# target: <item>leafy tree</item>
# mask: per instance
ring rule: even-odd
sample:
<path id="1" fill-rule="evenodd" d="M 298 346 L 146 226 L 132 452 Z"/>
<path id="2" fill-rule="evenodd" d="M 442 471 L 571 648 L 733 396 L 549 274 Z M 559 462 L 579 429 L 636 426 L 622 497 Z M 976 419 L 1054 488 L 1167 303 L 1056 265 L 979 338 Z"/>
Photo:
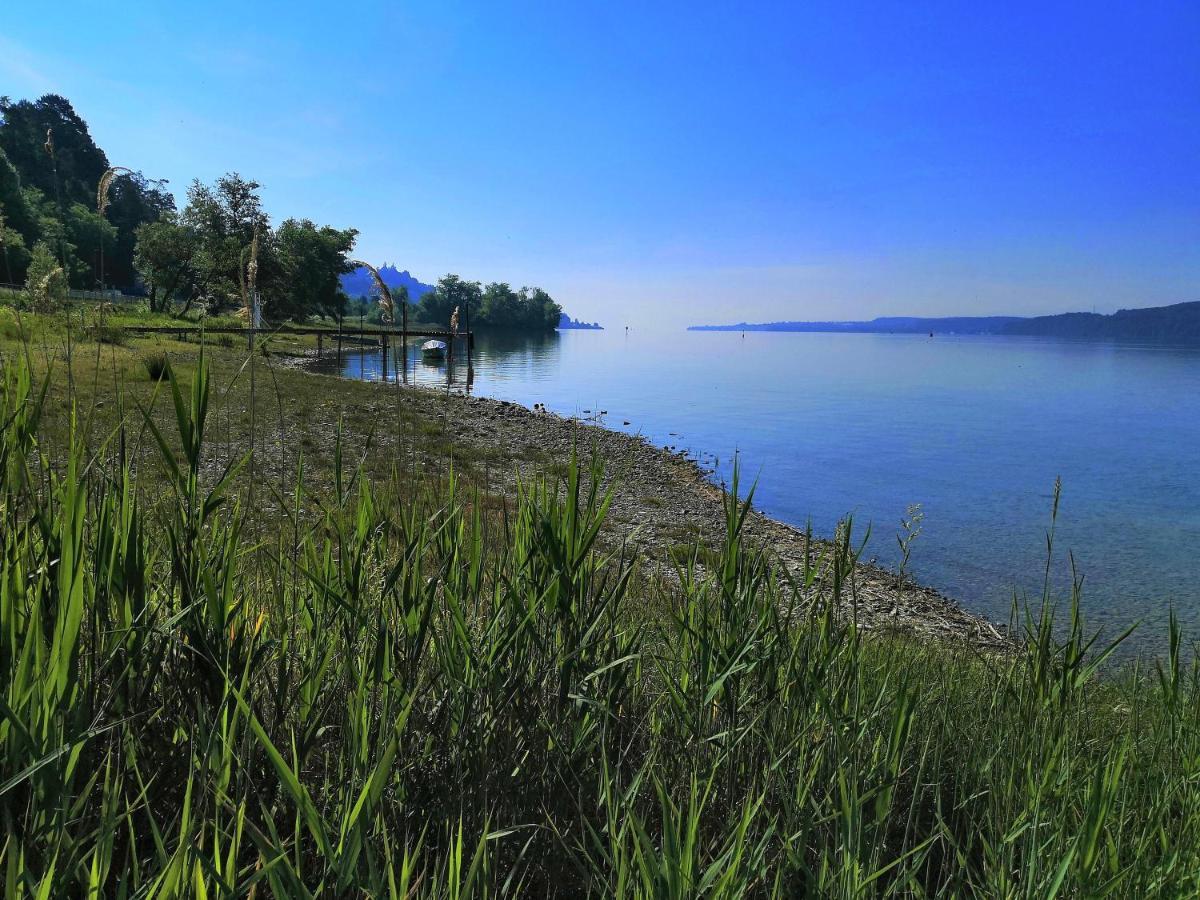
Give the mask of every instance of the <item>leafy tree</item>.
<path id="1" fill-rule="evenodd" d="M 244 179 L 236 173 L 229 173 L 210 187 L 194 180 L 188 191 L 188 202 L 181 219 L 196 234 L 197 246 L 193 260 L 198 294 L 216 309 L 241 305 L 242 278 L 245 272 L 246 254 L 256 233 L 259 237 L 258 286 L 266 306 L 275 299 L 271 296 L 279 287 L 279 269 L 269 231 L 269 220 L 262 208 L 258 183 Z"/>
<path id="2" fill-rule="evenodd" d="M 38 223 L 33 213 L 29 208 L 23 190 L 20 176 L 3 150 L 0 148 L 0 210 L 4 215 L 8 226 L 21 234 L 27 244 L 35 242 L 38 237 Z"/>
<path id="3" fill-rule="evenodd" d="M 34 187 L 25 187 L 22 192 L 27 207 L 37 223 L 35 243 L 39 240 L 47 244 L 58 260 L 68 281 L 81 286 L 86 283 L 89 269 L 78 255 L 72 232 L 57 206 L 41 191 Z"/>
<path id="4" fill-rule="evenodd" d="M 271 303 L 263 309 L 270 318 L 301 320 L 311 315 L 339 316 L 344 310 L 347 298 L 341 289 L 340 276 L 354 269 L 346 260 L 353 247 L 358 232 L 354 229 L 340 230 L 327 226 L 318 228 L 311 220 L 289 219 L 282 223 L 273 237 L 282 276 L 280 289 L 270 292 Z"/>
<path id="5" fill-rule="evenodd" d="M 417 317 L 420 321 L 447 326 L 456 307 L 460 309 L 460 316 L 469 310 L 472 315 L 478 310 L 482 299 L 482 290 L 479 282 L 464 281 L 456 274 L 446 274 L 438 283 L 434 290 L 426 293 L 418 304 Z"/>
<path id="6" fill-rule="evenodd" d="M 169 212 L 157 221 L 144 223 L 137 228 L 136 237 L 135 263 L 137 272 L 145 282 L 149 291 L 151 308 L 157 311 L 165 311 L 181 293 L 190 298 L 194 296 L 196 288 L 196 275 L 193 263 L 199 244 L 195 230 L 181 222 L 175 213 Z"/>
<path id="7" fill-rule="evenodd" d="M 480 307 L 472 317 L 473 324 L 482 327 L 518 329 L 540 331 L 552 330 L 559 322 L 561 309 L 543 289 L 523 287 L 516 292 L 506 283 L 492 283 L 484 290 Z"/>
<path id="8" fill-rule="evenodd" d="M 94 210 L 80 203 L 75 203 L 69 208 L 65 224 L 70 243 L 76 248 L 76 252 L 82 265 L 73 282 L 78 286 L 92 289 L 100 287 L 100 270 L 101 250 L 106 258 L 106 264 L 112 257 L 118 230 Z"/>
<path id="9" fill-rule="evenodd" d="M 47 311 L 62 303 L 66 299 L 68 289 L 66 277 L 51 248 L 43 241 L 39 241 L 33 248 L 26 276 L 26 288 L 32 307 L 39 311 Z"/>
<path id="10" fill-rule="evenodd" d="M 135 289 L 138 274 L 134 259 L 138 229 L 142 224 L 157 222 L 164 216 L 175 211 L 175 201 L 163 182 L 147 179 L 140 171 L 115 177 L 109 189 L 109 204 L 105 218 L 117 229 L 112 252 L 106 251 L 104 279 L 106 284 L 119 286 L 127 290 Z"/>
<path id="11" fill-rule="evenodd" d="M 48 94 L 35 101 L 11 101 L 8 97 L 0 98 L 0 146 L 21 176 L 25 187 L 36 187 L 65 209 L 72 203 L 94 204 L 95 191 L 102 173 L 109 167 L 107 157 L 94 143 L 85 121 L 77 114 L 68 100 L 60 95 Z M 53 158 L 45 150 L 48 131 L 52 138 Z"/>
<path id="12" fill-rule="evenodd" d="M 519 316 L 521 298 L 507 283 L 491 283 L 484 289 L 480 308 L 472 314 L 472 322 L 477 325 L 503 327 L 516 321 Z"/>
<path id="13" fill-rule="evenodd" d="M 521 289 L 522 307 L 520 322 L 521 327 L 533 330 L 549 331 L 554 329 L 559 323 L 562 311 L 561 306 L 554 302 L 548 293 L 540 288 L 526 288 Z"/>
<path id="14" fill-rule="evenodd" d="M 23 235 L 15 229 L 8 227 L 2 208 L 0 210 L 0 278 L 7 284 L 15 285 L 24 283 L 30 256 Z"/>

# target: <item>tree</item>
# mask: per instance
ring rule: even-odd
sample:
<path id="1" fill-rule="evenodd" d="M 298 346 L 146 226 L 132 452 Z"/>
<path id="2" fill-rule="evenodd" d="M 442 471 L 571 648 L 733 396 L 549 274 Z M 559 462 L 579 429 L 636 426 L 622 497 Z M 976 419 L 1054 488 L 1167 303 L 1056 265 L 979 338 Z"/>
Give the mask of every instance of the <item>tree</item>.
<path id="1" fill-rule="evenodd" d="M 0 208 L 0 278 L 8 284 L 14 285 L 24 283 L 30 256 L 23 235 L 7 225 L 3 210 Z"/>
<path id="2" fill-rule="evenodd" d="M 189 226 L 182 224 L 175 213 L 166 213 L 159 221 L 144 223 L 137 228 L 134 258 L 136 269 L 149 289 L 151 308 L 157 311 L 166 311 L 180 293 L 186 293 L 189 298 L 195 295 L 196 281 L 193 261 L 198 248 L 197 236 Z"/>
<path id="3" fill-rule="evenodd" d="M 474 324 L 483 327 L 517 329 L 539 331 L 553 330 L 558 324 L 561 316 L 561 309 L 543 289 L 523 287 L 516 292 L 506 283 L 492 283 L 484 290 L 480 307 L 473 317 Z"/>
<path id="4" fill-rule="evenodd" d="M 82 286 L 86 281 L 89 269 L 77 254 L 71 231 L 56 205 L 45 194 L 35 187 L 25 187 L 22 192 L 26 205 L 37 223 L 35 244 L 39 240 L 47 244 L 58 260 L 68 281 Z"/>
<path id="5" fill-rule="evenodd" d="M 101 251 L 111 259 L 118 230 L 96 211 L 80 203 L 74 203 L 68 211 L 65 224 L 70 243 L 74 246 L 84 269 L 73 280 L 78 286 L 91 289 L 100 287 L 100 266 Z"/>
<path id="6" fill-rule="evenodd" d="M 553 301 L 549 294 L 541 288 L 527 288 L 523 287 L 521 291 L 522 305 L 521 326 L 530 330 L 546 331 L 553 330 L 559 323 L 562 311 L 561 306 Z"/>
<path id="7" fill-rule="evenodd" d="M 340 276 L 352 270 L 346 259 L 353 248 L 357 235 L 354 229 L 340 230 L 327 226 L 318 228 L 309 220 L 288 219 L 281 224 L 275 235 L 275 244 L 282 276 L 280 289 L 270 293 L 271 302 L 264 307 L 265 314 L 276 320 L 289 319 L 300 320 L 317 314 L 335 316 L 343 314 L 347 298 L 340 286 Z"/>
<path id="8" fill-rule="evenodd" d="M 65 209 L 73 202 L 88 204 L 92 201 L 100 178 L 109 165 L 107 158 L 94 142 L 85 121 L 77 114 L 68 100 L 60 95 L 47 94 L 35 101 L 14 101 L 0 97 L 0 146 L 21 176 L 25 186 L 37 188 Z M 47 133 L 51 134 L 54 151 L 52 159 L 46 152 Z"/>
<path id="9" fill-rule="evenodd" d="M 2 149 L 0 149 L 0 210 L 4 215 L 8 226 L 22 235 L 28 245 L 34 242 L 38 239 L 38 224 L 33 212 L 29 209 L 23 190 L 20 176 Z"/>
<path id="10" fill-rule="evenodd" d="M 447 326 L 456 307 L 460 309 L 460 317 L 467 309 L 473 314 L 478 311 L 482 298 L 482 290 L 479 282 L 464 281 L 456 274 L 446 274 L 438 283 L 434 290 L 426 293 L 418 304 L 417 317 L 420 321 Z"/>
<path id="11" fill-rule="evenodd" d="M 483 292 L 480 308 L 471 315 L 473 323 L 480 326 L 509 327 L 518 320 L 521 300 L 519 296 L 507 283 L 490 283 Z"/>
<path id="12" fill-rule="evenodd" d="M 44 241 L 40 241 L 34 246 L 28 267 L 26 281 L 26 290 L 33 308 L 39 311 L 48 311 L 65 301 L 67 294 L 67 281 L 64 272 L 50 247 Z"/>
<path id="13" fill-rule="evenodd" d="M 145 223 L 158 222 L 164 215 L 175 212 L 175 199 L 165 188 L 165 182 L 150 180 L 138 171 L 115 177 L 109 189 L 109 201 L 106 218 L 116 229 L 116 235 L 111 253 L 106 250 L 105 267 L 105 280 L 107 284 L 117 286 L 129 292 L 136 289 L 138 274 L 134 259 L 138 228 Z"/>
<path id="14" fill-rule="evenodd" d="M 259 237 L 258 288 L 266 305 L 274 300 L 273 294 L 279 289 L 280 269 L 269 233 L 269 221 L 262 209 L 258 183 L 244 179 L 236 173 L 228 173 L 210 187 L 194 180 L 188 191 L 188 202 L 181 219 L 196 235 L 197 245 L 194 261 L 198 292 L 215 308 L 240 305 L 246 253 L 256 233 Z"/>

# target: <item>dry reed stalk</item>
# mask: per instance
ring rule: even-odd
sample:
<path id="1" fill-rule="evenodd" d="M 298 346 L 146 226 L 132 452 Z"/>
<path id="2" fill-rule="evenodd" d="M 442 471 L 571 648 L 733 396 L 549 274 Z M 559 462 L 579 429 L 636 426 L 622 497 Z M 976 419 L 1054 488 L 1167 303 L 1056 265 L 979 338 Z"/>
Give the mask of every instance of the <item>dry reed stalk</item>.
<path id="1" fill-rule="evenodd" d="M 109 204 L 109 192 L 112 182 L 118 174 L 133 174 L 132 170 L 126 167 L 115 166 L 107 169 L 101 177 L 97 191 L 97 211 L 100 216 L 104 216 Z"/>
<path id="2" fill-rule="evenodd" d="M 383 321 L 389 324 L 394 324 L 394 303 L 390 290 L 375 267 L 368 263 L 358 260 L 347 260 L 348 264 L 366 268 L 370 273 L 380 293 L 380 303 Z"/>
<path id="3" fill-rule="evenodd" d="M 258 267 L 258 232 L 256 228 L 253 234 L 251 245 L 248 249 L 249 259 L 245 266 L 245 272 L 239 267 L 239 278 L 243 303 L 237 314 L 241 320 L 249 326 L 257 327 L 258 323 L 257 309 L 256 286 Z M 243 260 L 247 251 L 243 250 Z"/>

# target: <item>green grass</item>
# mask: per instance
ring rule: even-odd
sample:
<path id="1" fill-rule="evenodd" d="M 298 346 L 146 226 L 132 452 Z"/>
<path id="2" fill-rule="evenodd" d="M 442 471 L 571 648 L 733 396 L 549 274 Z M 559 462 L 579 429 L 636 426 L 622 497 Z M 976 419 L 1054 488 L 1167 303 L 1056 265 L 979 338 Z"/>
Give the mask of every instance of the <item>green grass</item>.
<path id="1" fill-rule="evenodd" d="M 586 895 L 623 897 L 858 896 L 1194 896 L 1200 884 L 1200 669 L 1185 662 L 1177 628 L 1158 667 L 1097 674 L 1106 651 L 1091 644 L 1071 596 L 1056 626 L 1050 599 L 1024 618 L 1026 648 L 1010 656 L 980 655 L 965 647 L 868 636 L 835 615 L 856 562 L 848 533 L 790 580 L 741 533 L 748 502 L 726 497 L 726 533 L 715 550 L 675 551 L 678 579 L 656 581 L 602 535 L 609 496 L 598 489 L 601 462 L 561 461 L 505 498 L 486 494 L 457 468 L 405 464 L 398 453 L 378 453 L 352 433 L 349 407 L 323 461 L 251 433 L 254 458 L 235 435 L 243 417 L 265 432 L 279 420 L 376 395 L 390 411 L 393 393 L 370 386 L 283 378 L 277 395 L 261 358 L 253 394 L 236 355 L 168 343 L 78 344 L 69 388 L 58 347 L 0 343 L 0 873 L 7 897 L 432 897 Z M 148 346 L 169 347 L 166 380 L 152 384 L 137 359 Z M 361 420 L 389 431 L 377 409 Z M 441 439 L 409 427 L 412 442 Z M 288 388 L 310 392 L 287 407 Z"/>

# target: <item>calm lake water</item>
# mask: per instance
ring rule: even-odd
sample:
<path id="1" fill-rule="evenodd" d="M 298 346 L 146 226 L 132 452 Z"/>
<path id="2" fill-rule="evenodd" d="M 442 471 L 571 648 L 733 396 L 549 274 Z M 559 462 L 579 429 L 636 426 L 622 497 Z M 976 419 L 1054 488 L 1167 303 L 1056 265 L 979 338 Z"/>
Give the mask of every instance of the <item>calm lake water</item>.
<path id="1" fill-rule="evenodd" d="M 911 568 L 919 578 L 993 619 L 1008 621 L 1014 593 L 1040 597 L 1055 478 L 1063 480 L 1053 567 L 1060 584 L 1069 576 L 1068 550 L 1084 580 L 1084 610 L 1088 621 L 1108 632 L 1138 619 L 1141 646 L 1158 645 L 1172 604 L 1193 637 L 1200 637 L 1200 591 L 1196 579 L 1200 541 L 1200 350 L 996 337 L 706 332 L 643 333 L 623 330 L 562 332 L 548 337 L 478 337 L 472 392 L 589 418 L 603 410 L 602 423 L 689 451 L 726 480 L 736 451 L 747 482 L 757 477 L 756 505 L 772 516 L 827 536 L 850 514 L 857 534 L 872 526 L 868 554 L 894 565 L 898 524 L 911 505 L 921 505 L 921 534 L 912 545 Z M 379 354 L 344 356 L 343 375 L 379 379 L 382 361 Z M 421 384 L 447 386 L 448 368 L 411 359 L 409 379 Z M 451 390 L 464 389 L 465 366 L 457 365 Z"/>

